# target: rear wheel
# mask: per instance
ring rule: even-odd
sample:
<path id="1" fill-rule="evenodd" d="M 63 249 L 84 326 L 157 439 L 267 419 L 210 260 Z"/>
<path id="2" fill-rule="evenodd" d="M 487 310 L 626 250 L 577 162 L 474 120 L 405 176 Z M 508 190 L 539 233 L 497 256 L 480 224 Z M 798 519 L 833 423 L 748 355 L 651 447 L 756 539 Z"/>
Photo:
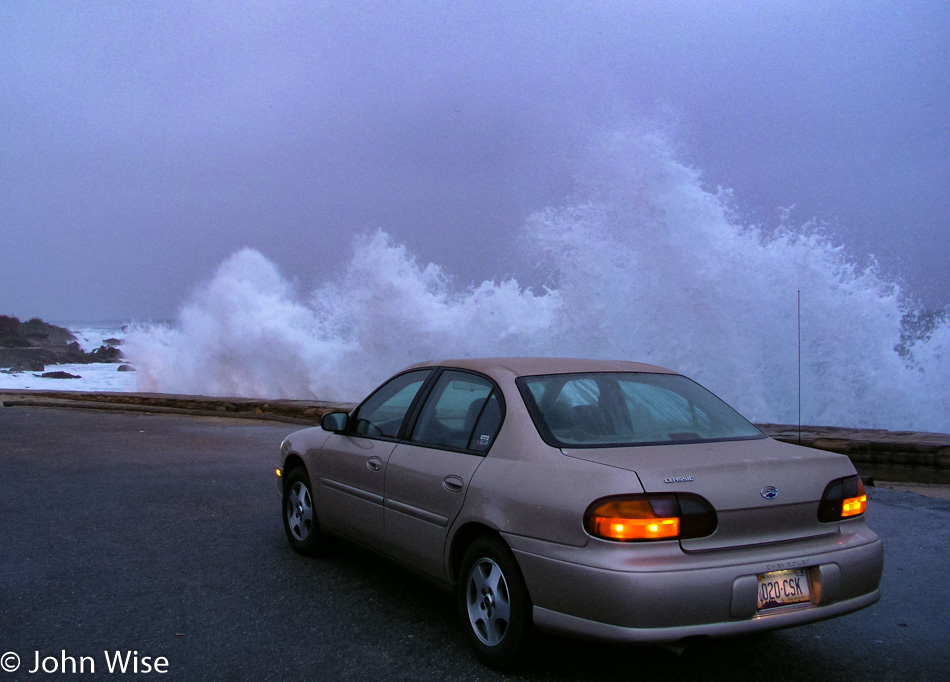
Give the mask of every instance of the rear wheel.
<path id="1" fill-rule="evenodd" d="M 297 467 L 290 471 L 284 487 L 283 500 L 283 521 L 286 534 L 291 547 L 299 553 L 310 556 L 318 555 L 323 551 L 325 542 L 320 531 L 315 512 L 311 484 L 305 468 Z"/>
<path id="2" fill-rule="evenodd" d="M 531 631 L 531 603 L 521 572 L 511 551 L 498 537 L 484 536 L 471 543 L 462 560 L 457 582 L 459 611 L 467 636 L 481 659 L 495 668 L 508 668 L 516 661 Z"/>

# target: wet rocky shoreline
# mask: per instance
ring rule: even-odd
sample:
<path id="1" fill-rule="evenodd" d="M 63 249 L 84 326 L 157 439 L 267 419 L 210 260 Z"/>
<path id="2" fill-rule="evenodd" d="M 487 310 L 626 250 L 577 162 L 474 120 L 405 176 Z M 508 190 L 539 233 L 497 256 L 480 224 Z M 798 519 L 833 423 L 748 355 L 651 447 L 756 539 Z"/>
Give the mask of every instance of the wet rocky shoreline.
<path id="1" fill-rule="evenodd" d="M 37 317 L 23 323 L 15 317 L 0 314 L 0 367 L 10 368 L 2 371 L 7 373 L 40 372 L 36 376 L 59 378 L 79 378 L 61 371 L 45 372 L 48 365 L 108 363 L 122 363 L 124 356 L 119 347 L 121 340 L 109 338 L 104 344 L 90 352 L 84 351 L 73 333 L 65 328 L 47 323 Z"/>

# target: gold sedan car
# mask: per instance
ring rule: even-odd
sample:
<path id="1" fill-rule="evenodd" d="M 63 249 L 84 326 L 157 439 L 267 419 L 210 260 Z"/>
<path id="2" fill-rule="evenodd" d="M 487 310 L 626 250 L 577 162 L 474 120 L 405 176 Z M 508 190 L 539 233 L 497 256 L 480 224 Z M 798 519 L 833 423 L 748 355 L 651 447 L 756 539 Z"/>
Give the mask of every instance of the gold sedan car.
<path id="1" fill-rule="evenodd" d="M 499 668 L 512 663 L 533 628 L 619 643 L 671 643 L 697 636 L 724 636 L 792 626 L 846 614 L 877 602 L 883 563 L 883 544 L 863 520 L 868 498 L 848 457 L 773 441 L 703 387 L 671 370 L 637 363 L 553 358 L 493 358 L 444 361 L 413 366 L 388 380 L 351 412 L 326 414 L 320 427 L 296 432 L 283 441 L 277 474 L 287 538 L 296 552 L 320 554 L 329 535 L 353 540 L 453 588 L 470 641 L 484 661 Z"/>

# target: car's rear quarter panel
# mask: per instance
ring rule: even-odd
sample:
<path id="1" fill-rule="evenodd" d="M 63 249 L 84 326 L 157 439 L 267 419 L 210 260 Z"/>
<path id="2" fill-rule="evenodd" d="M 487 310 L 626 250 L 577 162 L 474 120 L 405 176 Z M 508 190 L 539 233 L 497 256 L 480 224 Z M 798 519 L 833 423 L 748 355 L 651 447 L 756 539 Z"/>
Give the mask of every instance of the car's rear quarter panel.
<path id="1" fill-rule="evenodd" d="M 481 523 L 502 533 L 576 547 L 586 545 L 589 539 L 583 527 L 583 513 L 593 500 L 592 491 L 601 491 L 598 496 L 605 495 L 643 492 L 635 473 L 564 457 L 558 450 L 546 445 L 538 438 L 519 437 L 516 430 L 502 432 L 485 461 L 479 467 L 471 481 L 462 512 L 456 524 Z"/>

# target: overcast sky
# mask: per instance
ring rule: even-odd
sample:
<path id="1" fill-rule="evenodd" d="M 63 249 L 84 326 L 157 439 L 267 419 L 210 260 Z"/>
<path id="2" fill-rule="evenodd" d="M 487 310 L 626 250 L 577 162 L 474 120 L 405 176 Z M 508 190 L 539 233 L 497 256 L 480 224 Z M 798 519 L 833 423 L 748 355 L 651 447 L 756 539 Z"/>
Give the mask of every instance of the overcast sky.
<path id="1" fill-rule="evenodd" d="M 796 220 L 823 219 L 858 258 L 874 252 L 885 271 L 901 277 L 931 306 L 950 303 L 950 3 L 922 1 L 486 2 L 53 2 L 0 0 L 0 313 L 62 321 L 169 318 L 226 257 L 245 246 L 260 250 L 305 291 L 350 258 L 352 235 L 384 229 L 426 261 L 438 262 L 464 283 L 507 274 L 506 243 L 534 210 L 564 204 L 591 132 L 643 117 L 671 125 L 684 161 L 702 170 L 709 188 L 732 187 L 744 222 L 772 225 L 780 207 L 793 206 Z"/>

